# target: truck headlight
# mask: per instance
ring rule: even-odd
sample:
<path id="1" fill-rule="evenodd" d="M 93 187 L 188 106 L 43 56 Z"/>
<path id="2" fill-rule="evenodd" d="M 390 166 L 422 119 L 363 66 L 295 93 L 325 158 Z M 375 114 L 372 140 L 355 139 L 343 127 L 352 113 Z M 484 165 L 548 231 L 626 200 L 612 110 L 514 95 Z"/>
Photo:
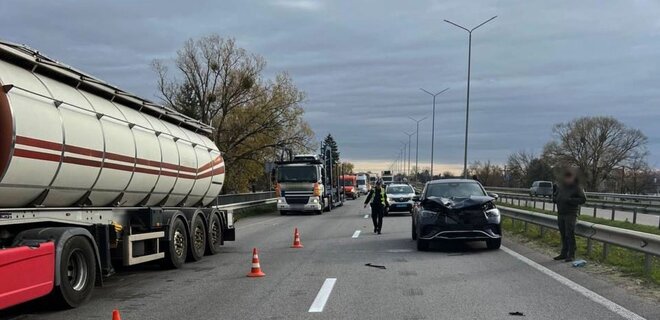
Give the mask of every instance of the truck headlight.
<path id="1" fill-rule="evenodd" d="M 320 203 L 319 202 L 319 198 L 317 197 L 312 197 L 311 199 L 311 203 L 316 204 Z"/>
<path id="2" fill-rule="evenodd" d="M 282 198 L 278 198 L 277 201 L 278 204 L 283 204 L 284 203 L 284 199 Z"/>

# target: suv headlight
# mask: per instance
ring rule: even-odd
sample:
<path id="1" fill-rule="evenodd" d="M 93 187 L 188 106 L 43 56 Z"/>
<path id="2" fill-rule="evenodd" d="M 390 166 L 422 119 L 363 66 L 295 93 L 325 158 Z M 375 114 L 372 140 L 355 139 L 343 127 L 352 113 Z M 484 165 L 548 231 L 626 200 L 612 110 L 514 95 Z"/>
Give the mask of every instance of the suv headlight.
<path id="1" fill-rule="evenodd" d="M 437 215 L 438 213 L 434 211 L 424 210 L 422 210 L 420 215 L 421 215 L 422 218 L 432 217 Z"/>
<path id="2" fill-rule="evenodd" d="M 485 213 L 487 219 L 489 223 L 498 224 L 500 223 L 501 215 L 499 209 L 495 208 L 491 208 L 493 209 L 486 210 Z"/>

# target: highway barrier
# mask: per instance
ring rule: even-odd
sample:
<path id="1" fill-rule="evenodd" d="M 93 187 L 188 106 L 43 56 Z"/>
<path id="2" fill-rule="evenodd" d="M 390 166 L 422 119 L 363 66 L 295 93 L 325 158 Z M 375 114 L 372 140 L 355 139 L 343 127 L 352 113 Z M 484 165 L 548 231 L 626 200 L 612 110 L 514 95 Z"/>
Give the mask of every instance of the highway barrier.
<path id="1" fill-rule="evenodd" d="M 591 198 L 587 198 L 587 202 L 582 207 L 593 208 L 593 217 L 597 217 L 597 209 L 601 209 L 610 210 L 610 220 L 615 221 L 617 212 L 632 212 L 632 223 L 636 225 L 638 218 L 638 214 L 645 214 L 649 215 L 660 216 L 660 206 L 655 204 L 615 202 L 601 201 Z M 498 192 L 498 188 L 488 188 L 489 191 L 497 192 L 501 202 L 509 203 L 514 205 L 537 208 L 536 203 L 542 203 L 542 210 L 550 210 L 555 213 L 556 207 L 551 198 L 535 197 L 518 193 Z M 660 219 L 659 217 L 658 228 L 660 228 Z"/>
<path id="2" fill-rule="evenodd" d="M 651 272 L 653 256 L 660 257 L 660 236 L 658 235 L 640 232 L 582 221 L 578 221 L 575 232 L 577 236 L 583 237 L 587 239 L 587 252 L 591 254 L 592 241 L 597 241 L 603 243 L 603 258 L 606 258 L 608 251 L 608 245 L 612 245 L 643 253 L 645 257 L 644 269 L 647 275 Z M 558 230 L 556 216 L 518 209 L 500 205 L 498 207 L 503 216 L 515 220 L 524 222 L 525 226 L 529 223 L 540 226 L 542 235 L 546 229 Z"/>

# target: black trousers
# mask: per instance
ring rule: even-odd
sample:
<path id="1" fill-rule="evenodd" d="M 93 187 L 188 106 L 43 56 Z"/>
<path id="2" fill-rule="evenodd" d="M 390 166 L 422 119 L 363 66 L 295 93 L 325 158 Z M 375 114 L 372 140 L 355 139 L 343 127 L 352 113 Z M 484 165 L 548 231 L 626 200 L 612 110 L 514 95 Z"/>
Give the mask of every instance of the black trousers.
<path id="1" fill-rule="evenodd" d="M 562 249 L 561 250 L 561 255 L 567 257 L 574 258 L 576 249 L 575 230 L 576 225 L 577 221 L 577 216 L 569 215 L 558 215 L 558 227 L 560 232 Z"/>
<path id="2" fill-rule="evenodd" d="M 371 216 L 375 231 L 380 231 L 382 227 L 384 212 L 384 206 L 380 206 L 371 204 Z"/>

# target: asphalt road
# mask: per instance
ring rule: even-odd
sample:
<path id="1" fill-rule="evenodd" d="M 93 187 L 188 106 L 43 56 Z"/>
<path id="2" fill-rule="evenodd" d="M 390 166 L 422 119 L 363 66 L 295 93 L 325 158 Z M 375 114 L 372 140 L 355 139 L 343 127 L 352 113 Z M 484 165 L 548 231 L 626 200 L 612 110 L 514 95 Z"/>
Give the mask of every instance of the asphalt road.
<path id="1" fill-rule="evenodd" d="M 556 262 L 527 248 L 505 240 L 505 249 L 494 251 L 486 250 L 483 243 L 436 245 L 431 252 L 417 252 L 410 236 L 410 216 L 386 216 L 382 235 L 374 235 L 371 220 L 364 217 L 369 212 L 358 204 L 361 199 L 322 215 L 281 216 L 274 214 L 245 219 L 238 222 L 237 241 L 226 246 L 221 254 L 204 258 L 201 262 L 186 264 L 183 269 L 164 271 L 155 266 L 143 266 L 126 270 L 108 279 L 103 288 L 97 288 L 91 301 L 78 309 L 59 311 L 50 310 L 42 304 L 30 303 L 8 311 L 4 319 L 110 319 L 112 310 L 119 309 L 123 319 L 342 319 L 516 319 L 509 312 L 522 312 L 527 319 L 637 319 L 635 315 L 650 319 L 660 319 L 660 304 L 633 296 L 624 290 L 565 264 Z M 261 266 L 266 274 L 265 278 L 247 278 L 251 263 L 251 249 L 259 247 Z M 299 228 L 304 249 L 290 249 L 294 226 Z M 368 263 L 385 266 L 385 270 L 364 265 Z"/>

